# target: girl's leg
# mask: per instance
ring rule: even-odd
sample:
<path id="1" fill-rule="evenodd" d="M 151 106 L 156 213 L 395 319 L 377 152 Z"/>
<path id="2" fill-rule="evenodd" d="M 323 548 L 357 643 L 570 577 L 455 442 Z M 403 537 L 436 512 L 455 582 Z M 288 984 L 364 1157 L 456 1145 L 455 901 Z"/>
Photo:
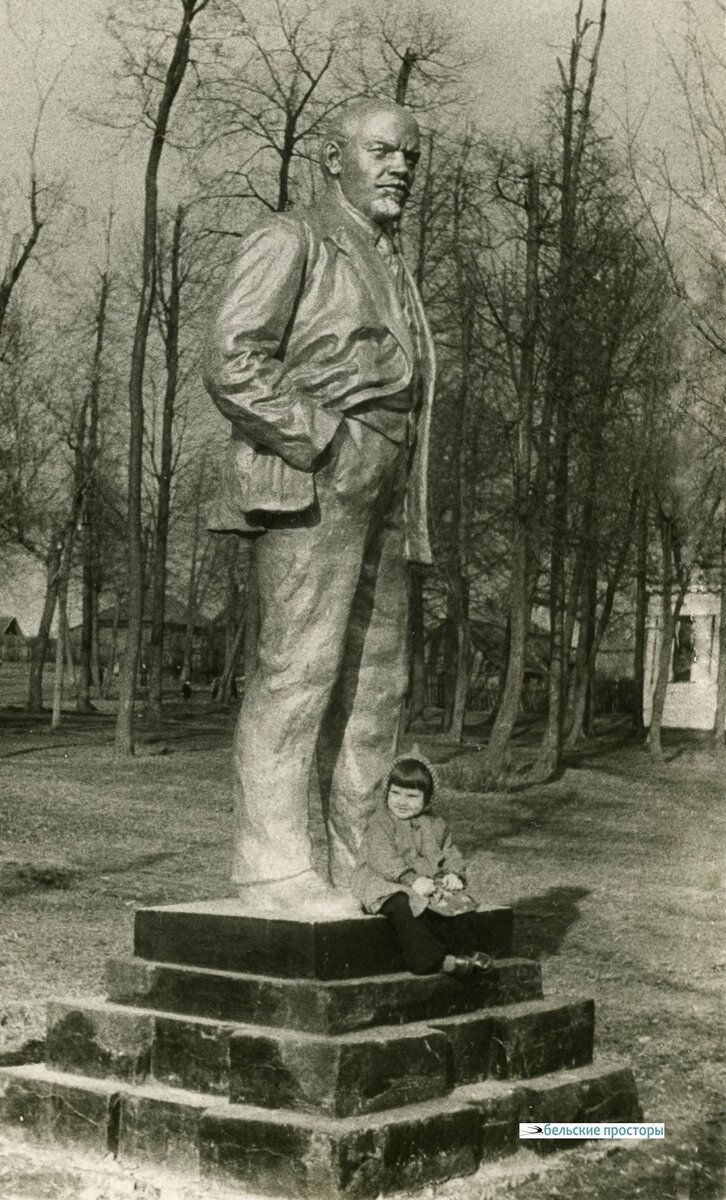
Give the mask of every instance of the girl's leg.
<path id="1" fill-rule="evenodd" d="M 432 914 L 426 912 L 415 918 L 411 911 L 408 895 L 403 892 L 397 892 L 386 900 L 380 910 L 392 924 L 400 947 L 406 968 L 414 974 L 432 974 L 440 969 L 446 953 L 446 947 L 432 930 L 430 919 Z"/>
<path id="2" fill-rule="evenodd" d="M 446 916 L 431 912 L 429 914 L 433 936 L 450 952 L 457 955 L 470 955 L 486 949 L 478 943 L 476 927 L 473 913 L 465 913 L 454 916 Z"/>

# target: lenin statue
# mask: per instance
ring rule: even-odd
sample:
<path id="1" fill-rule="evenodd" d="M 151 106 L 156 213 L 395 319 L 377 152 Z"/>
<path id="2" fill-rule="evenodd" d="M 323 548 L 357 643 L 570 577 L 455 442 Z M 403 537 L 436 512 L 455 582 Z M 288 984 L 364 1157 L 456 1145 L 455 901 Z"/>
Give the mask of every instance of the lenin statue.
<path id="1" fill-rule="evenodd" d="M 426 522 L 426 475 L 434 370 L 432 342 L 415 282 L 399 251 L 398 224 L 415 177 L 420 133 L 412 113 L 391 102 L 365 99 L 343 106 L 322 142 L 325 195 L 310 208 L 265 216 L 244 235 L 214 319 L 206 355 L 205 385 L 232 429 L 228 453 L 222 468 L 220 509 L 211 527 L 253 535 L 260 612 L 256 670 L 247 681 L 234 746 L 235 832 L 233 878 L 245 911 L 311 917 L 350 914 L 354 905 L 346 889 L 371 802 L 371 788 L 391 763 L 407 676 L 407 561 L 431 562 Z M 328 837 L 329 881 L 314 870 L 308 822 L 309 793 L 320 800 Z"/>

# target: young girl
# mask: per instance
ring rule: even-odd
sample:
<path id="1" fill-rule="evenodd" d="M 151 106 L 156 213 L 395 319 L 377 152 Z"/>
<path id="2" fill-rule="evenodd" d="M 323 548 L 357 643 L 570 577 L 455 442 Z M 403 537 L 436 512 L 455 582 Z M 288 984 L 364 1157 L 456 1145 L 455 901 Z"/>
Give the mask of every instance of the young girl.
<path id="1" fill-rule="evenodd" d="M 363 838 L 351 888 L 368 913 L 383 913 L 393 926 L 407 969 L 416 975 L 442 971 L 461 978 L 491 970 L 492 959 L 476 949 L 476 935 L 470 915 L 478 905 L 466 892 L 465 862 L 453 842 L 445 821 L 428 811 L 436 790 L 432 768 L 419 754 L 396 758 L 383 790 L 382 800 L 372 815 Z"/>

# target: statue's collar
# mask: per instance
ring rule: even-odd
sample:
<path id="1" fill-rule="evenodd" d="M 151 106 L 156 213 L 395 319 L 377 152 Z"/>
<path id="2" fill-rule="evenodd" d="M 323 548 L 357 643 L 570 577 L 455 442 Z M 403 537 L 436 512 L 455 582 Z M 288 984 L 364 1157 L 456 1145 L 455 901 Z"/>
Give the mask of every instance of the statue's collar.
<path id="1" fill-rule="evenodd" d="M 377 248 L 383 238 L 394 252 L 398 251 L 395 229 L 387 230 L 372 223 L 349 203 L 342 194 L 328 192 L 318 205 L 318 213 L 322 217 L 326 233 L 337 242 L 344 242 L 351 233 L 365 240 L 370 247 Z"/>

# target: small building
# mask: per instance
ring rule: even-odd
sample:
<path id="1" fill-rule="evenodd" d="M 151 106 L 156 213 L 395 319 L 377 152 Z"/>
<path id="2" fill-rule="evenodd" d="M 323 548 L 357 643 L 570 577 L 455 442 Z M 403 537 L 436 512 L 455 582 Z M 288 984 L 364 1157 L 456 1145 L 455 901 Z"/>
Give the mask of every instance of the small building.
<path id="1" fill-rule="evenodd" d="M 126 641 L 127 615 L 124 602 L 117 606 L 115 602 L 101 607 L 98 615 L 99 651 L 102 667 L 112 671 L 123 655 Z M 167 597 L 165 609 L 164 633 L 164 669 L 178 675 L 182 667 L 187 626 L 186 606 L 174 597 Z M 213 673 L 209 644 L 209 622 L 200 616 L 194 624 L 192 647 L 192 673 L 194 677 L 205 678 Z M 145 612 L 143 619 L 141 655 L 142 675 L 150 657 L 151 615 Z M 69 630 L 73 658 L 78 661 L 80 654 L 81 624 L 77 622 Z"/>
<path id="2" fill-rule="evenodd" d="M 6 614 L 0 614 L 0 661 L 7 661 L 22 662 L 27 660 L 29 653 L 29 643 L 22 630 L 16 617 Z"/>
<path id="3" fill-rule="evenodd" d="M 663 716 L 663 727 L 709 730 L 713 725 L 716 704 L 719 637 L 720 595 L 712 590 L 694 588 L 686 594 L 674 631 L 669 678 Z M 661 643 L 662 619 L 660 610 L 661 597 L 655 594 L 650 597 L 647 626 L 645 658 L 644 721 L 647 727 L 650 723 Z"/>
<path id="4" fill-rule="evenodd" d="M 469 623 L 470 639 L 468 672 L 469 680 L 467 707 L 485 712 L 491 711 L 497 705 L 500 689 L 500 675 L 507 656 L 507 632 L 504 623 L 486 619 L 472 618 Z M 539 711 L 546 705 L 549 635 L 532 622 L 528 636 L 522 698 L 524 711 Z M 427 703 L 435 707 L 443 707 L 445 702 L 448 648 L 455 642 L 455 633 L 450 622 L 445 619 L 438 622 L 427 631 L 426 641 L 427 689 Z"/>

